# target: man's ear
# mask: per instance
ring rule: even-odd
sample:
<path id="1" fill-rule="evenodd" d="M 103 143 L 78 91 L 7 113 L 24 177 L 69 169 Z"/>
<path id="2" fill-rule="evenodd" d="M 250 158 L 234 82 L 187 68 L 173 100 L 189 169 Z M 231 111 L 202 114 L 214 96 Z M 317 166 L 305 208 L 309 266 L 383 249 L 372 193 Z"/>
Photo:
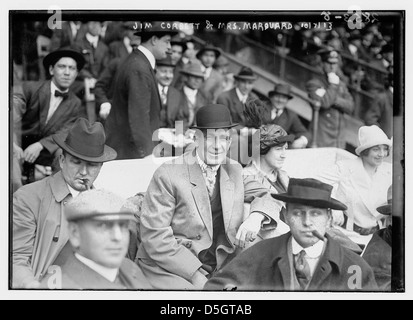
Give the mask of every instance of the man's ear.
<path id="1" fill-rule="evenodd" d="M 78 249 L 80 247 L 81 239 L 79 229 L 79 224 L 75 222 L 69 222 L 68 226 L 69 234 L 69 240 L 71 244 L 74 249 Z"/>
<path id="2" fill-rule="evenodd" d="M 54 74 L 54 66 L 49 66 L 49 72 L 50 76 L 53 76 Z"/>
<path id="3" fill-rule="evenodd" d="M 64 163 L 66 160 L 63 152 L 58 155 L 59 159 L 59 164 L 61 171 L 63 168 Z"/>
<path id="4" fill-rule="evenodd" d="M 331 211 L 331 209 L 327 209 L 328 218 L 327 225 L 328 227 L 332 227 L 333 223 L 332 209 Z"/>

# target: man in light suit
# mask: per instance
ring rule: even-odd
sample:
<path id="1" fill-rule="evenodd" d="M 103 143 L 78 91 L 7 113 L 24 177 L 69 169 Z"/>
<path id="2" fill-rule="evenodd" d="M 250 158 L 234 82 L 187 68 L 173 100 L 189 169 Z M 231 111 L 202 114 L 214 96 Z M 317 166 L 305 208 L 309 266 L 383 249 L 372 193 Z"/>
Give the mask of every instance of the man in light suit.
<path id="1" fill-rule="evenodd" d="M 222 105 L 206 105 L 197 112 L 196 141 L 196 149 L 161 166 L 155 173 L 144 199 L 140 220 L 140 234 L 142 242 L 139 248 L 137 256 L 138 263 L 154 289 L 180 290 L 200 290 L 211 276 L 245 247 L 247 242 L 253 242 L 261 228 L 273 227 L 277 219 L 271 209 L 274 203 L 267 189 L 253 179 L 243 178 L 241 165 L 226 157 L 231 141 L 230 128 L 237 126 L 231 120 L 229 111 Z M 244 202 L 251 203 L 251 212 L 244 222 Z"/>
<path id="2" fill-rule="evenodd" d="M 151 28 L 145 28 L 135 34 L 141 36 L 141 45 L 134 51 L 118 66 L 113 93 L 112 109 L 106 121 L 105 126 L 108 135 L 107 143 L 118 152 L 118 159 L 133 159 L 142 158 L 152 154 L 154 146 L 152 139 L 153 132 L 159 128 L 160 122 L 161 101 L 154 70 L 155 70 L 156 59 L 164 59 L 171 48 L 170 44 L 171 36 L 177 32 L 167 29 L 163 29 L 160 24 L 153 24 Z"/>
<path id="3" fill-rule="evenodd" d="M 258 96 L 253 93 L 252 90 L 257 77 L 250 68 L 246 67 L 242 67 L 238 74 L 234 76 L 235 82 L 235 88 L 229 91 L 221 93 L 217 99 L 217 103 L 227 106 L 231 113 L 232 120 L 244 126 L 245 126 L 245 118 L 244 114 L 245 104 L 249 101 L 253 100 L 258 99 Z"/>
<path id="4" fill-rule="evenodd" d="M 24 175 L 28 177 L 28 182 L 34 182 L 34 166 L 51 167 L 58 147 L 52 138 L 52 134 L 66 132 L 81 114 L 81 102 L 70 89 L 78 74 L 85 62 L 81 54 L 71 50 L 59 50 L 51 53 L 44 58 L 43 63 L 45 68 L 51 76 L 51 80 L 40 82 L 28 82 L 23 84 L 21 92 L 16 92 L 13 97 L 14 145 L 14 154 L 18 162 L 24 161 Z"/>
<path id="5" fill-rule="evenodd" d="M 131 204 L 115 194 L 109 191 L 93 189 L 89 191 L 82 192 L 79 196 L 69 202 L 65 211 L 65 216 L 68 223 L 68 231 L 71 250 L 65 262 L 60 266 L 61 274 L 51 274 L 42 281 L 42 288 L 55 289 L 89 289 L 121 290 L 132 289 L 152 289 L 137 265 L 125 257 L 128 248 L 129 238 L 129 222 L 134 220 L 133 210 Z M 61 279 L 55 278 L 61 275 Z"/>

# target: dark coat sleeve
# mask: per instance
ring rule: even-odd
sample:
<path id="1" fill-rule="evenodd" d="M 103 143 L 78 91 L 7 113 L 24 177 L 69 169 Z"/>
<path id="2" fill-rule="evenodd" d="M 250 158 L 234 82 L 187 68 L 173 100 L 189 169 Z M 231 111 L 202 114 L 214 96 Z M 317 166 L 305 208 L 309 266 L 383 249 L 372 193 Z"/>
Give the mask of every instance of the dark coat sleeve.
<path id="1" fill-rule="evenodd" d="M 97 82 L 95 86 L 95 91 L 94 91 L 96 99 L 96 104 L 98 108 L 104 103 L 109 102 L 112 94 L 111 89 L 120 59 L 116 58 L 111 61 L 102 73 Z"/>
<path id="2" fill-rule="evenodd" d="M 301 121 L 297 114 L 290 112 L 289 111 L 289 115 L 291 118 L 291 125 L 288 133 L 294 134 L 296 139 L 300 138 L 302 136 L 309 138 L 309 133 L 306 128 Z"/>

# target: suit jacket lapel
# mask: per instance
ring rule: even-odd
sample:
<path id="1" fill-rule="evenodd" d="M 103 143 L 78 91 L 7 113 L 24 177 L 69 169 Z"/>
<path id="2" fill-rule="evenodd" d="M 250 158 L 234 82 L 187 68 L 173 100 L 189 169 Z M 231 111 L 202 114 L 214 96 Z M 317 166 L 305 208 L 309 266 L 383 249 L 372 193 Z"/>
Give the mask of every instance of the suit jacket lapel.
<path id="1" fill-rule="evenodd" d="M 47 123 L 44 128 L 44 132 L 46 132 L 55 125 L 55 124 L 63 119 L 65 114 L 67 114 L 72 106 L 72 100 L 70 96 L 69 96 L 61 102 L 57 108 L 52 116 Z"/>
<path id="2" fill-rule="evenodd" d="M 51 86 L 51 81 L 48 81 L 41 89 L 39 92 L 39 114 L 40 130 L 43 131 L 46 125 L 46 122 L 49 109 L 50 105 L 50 98 L 51 92 L 50 94 Z"/>
<path id="3" fill-rule="evenodd" d="M 225 165 L 221 165 L 220 172 L 220 189 L 221 197 L 222 211 L 224 220 L 225 230 L 228 230 L 231 218 L 233 212 L 234 198 L 234 184 L 232 180 L 229 176 L 227 171 Z"/>
<path id="4" fill-rule="evenodd" d="M 191 191 L 197 208 L 200 215 L 210 235 L 211 239 L 213 238 L 213 226 L 212 221 L 211 206 L 207 190 L 205 181 L 200 167 L 197 162 L 195 158 L 191 158 L 189 164 L 188 163 L 189 177 L 190 181 L 193 186 Z"/>
<path id="5" fill-rule="evenodd" d="M 235 88 L 231 90 L 232 101 L 237 112 L 237 113 L 242 120 L 243 123 L 245 119 L 245 118 L 243 114 L 244 108 L 243 103 L 240 101 L 236 92 L 236 90 Z"/>

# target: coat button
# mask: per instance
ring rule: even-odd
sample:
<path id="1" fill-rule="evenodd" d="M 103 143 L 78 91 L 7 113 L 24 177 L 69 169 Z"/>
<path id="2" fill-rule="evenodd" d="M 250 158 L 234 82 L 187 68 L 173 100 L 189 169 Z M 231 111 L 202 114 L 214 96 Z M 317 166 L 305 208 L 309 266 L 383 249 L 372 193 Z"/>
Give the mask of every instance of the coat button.
<path id="1" fill-rule="evenodd" d="M 330 115 L 332 114 L 328 113 L 327 112 L 326 117 L 330 118 L 332 116 Z"/>
<path id="2" fill-rule="evenodd" d="M 64 201 L 63 204 L 64 205 L 66 205 L 68 201 Z"/>
<path id="3" fill-rule="evenodd" d="M 189 242 L 184 245 L 189 249 L 192 247 L 192 244 Z"/>
<path id="4" fill-rule="evenodd" d="M 199 240 L 201 240 L 202 236 L 201 238 L 201 235 L 197 235 L 196 239 Z"/>

